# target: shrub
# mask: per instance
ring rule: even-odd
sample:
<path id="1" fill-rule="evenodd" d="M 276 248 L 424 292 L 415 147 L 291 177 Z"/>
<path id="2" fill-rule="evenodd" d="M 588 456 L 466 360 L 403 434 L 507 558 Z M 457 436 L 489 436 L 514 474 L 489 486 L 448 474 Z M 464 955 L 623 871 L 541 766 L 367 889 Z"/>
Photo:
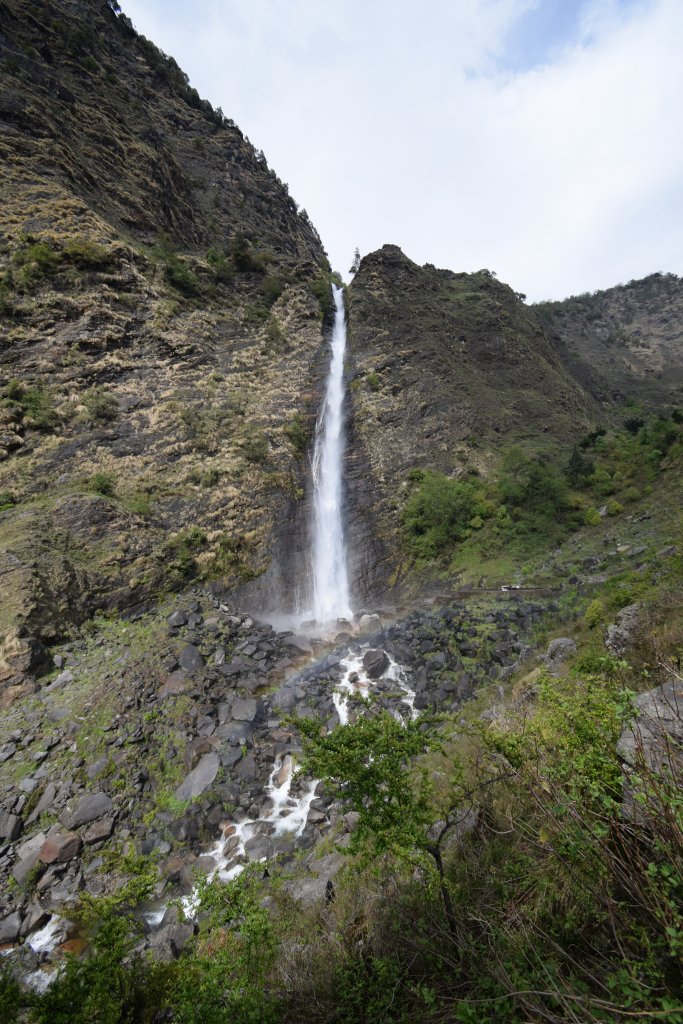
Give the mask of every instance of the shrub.
<path id="1" fill-rule="evenodd" d="M 330 274 L 322 273 L 311 282 L 309 286 L 311 291 L 318 302 L 323 318 L 326 318 L 331 312 L 334 307 L 334 302 L 331 287 Z"/>
<path id="2" fill-rule="evenodd" d="M 248 462 L 253 463 L 260 463 L 264 462 L 268 455 L 269 447 L 267 439 L 260 429 L 248 425 L 249 432 L 244 438 L 241 445 L 242 451 Z"/>
<path id="3" fill-rule="evenodd" d="M 552 464 L 545 462 L 539 457 L 528 457 L 519 449 L 511 449 L 503 462 L 499 488 L 506 506 L 518 507 L 528 513 L 550 517 L 563 513 L 568 507 L 568 491 L 565 479 Z"/>
<path id="4" fill-rule="evenodd" d="M 293 418 L 284 428 L 284 432 L 297 454 L 302 454 L 307 448 L 309 440 L 309 432 L 306 427 L 300 416 L 297 413 Z"/>
<path id="5" fill-rule="evenodd" d="M 594 464 L 582 454 L 580 448 L 575 445 L 572 451 L 570 458 L 565 466 L 564 473 L 568 481 L 574 485 L 577 485 L 582 482 L 594 472 Z"/>
<path id="6" fill-rule="evenodd" d="M 420 478 L 406 502 L 401 517 L 404 540 L 410 552 L 418 557 L 439 558 L 450 553 L 454 544 L 467 536 L 470 522 L 475 510 L 475 488 L 473 484 L 460 482 L 433 471 L 420 471 Z"/>
<path id="7" fill-rule="evenodd" d="M 128 504 L 129 510 L 138 515 L 145 517 L 149 517 L 152 512 L 152 507 L 151 496 L 146 493 L 141 493 L 132 496 L 129 500 Z"/>
<path id="8" fill-rule="evenodd" d="M 376 392 L 380 389 L 381 384 L 381 380 L 378 374 L 374 370 L 366 375 L 366 381 L 371 391 Z"/>
<path id="9" fill-rule="evenodd" d="M 228 260 L 226 253 L 222 250 L 215 248 L 210 248 L 207 253 L 207 260 L 212 268 L 216 282 L 227 283 L 232 280 L 233 272 Z"/>
<path id="10" fill-rule="evenodd" d="M 53 430 L 57 422 L 57 418 L 49 391 L 43 385 L 28 385 L 16 378 L 11 378 L 4 389 L 4 395 L 7 402 L 19 409 L 23 415 L 25 425 L 38 430 L 47 431 Z"/>
<path id="11" fill-rule="evenodd" d="M 156 258 L 160 259 L 163 264 L 167 280 L 177 290 L 188 296 L 196 295 L 199 290 L 198 278 L 180 258 L 176 252 L 171 239 L 166 233 L 162 233 L 157 244 L 153 249 L 153 253 Z"/>
<path id="12" fill-rule="evenodd" d="M 285 286 L 282 280 L 278 277 L 274 275 L 268 274 L 263 279 L 260 286 L 260 290 L 265 302 L 268 307 L 272 306 L 284 290 Z"/>
<path id="13" fill-rule="evenodd" d="M 119 408 L 118 403 L 114 395 L 105 391 L 100 388 L 93 388 L 84 395 L 83 402 L 92 420 L 99 421 L 109 421 L 114 419 L 118 416 Z"/>
<path id="14" fill-rule="evenodd" d="M 619 515 L 623 510 L 623 506 L 619 502 L 614 499 L 610 499 L 606 504 L 606 508 L 608 516 L 613 517 Z"/>
<path id="15" fill-rule="evenodd" d="M 241 231 L 237 231 L 231 240 L 230 247 L 231 257 L 235 268 L 238 272 L 245 273 L 265 273 L 266 267 L 266 262 L 263 255 L 254 252 L 249 242 Z"/>
<path id="16" fill-rule="evenodd" d="M 596 598 L 590 602 L 584 614 L 584 621 L 588 628 L 593 628 L 604 621 L 605 609 L 602 601 Z"/>
<path id="17" fill-rule="evenodd" d="M 625 491 L 623 495 L 625 501 L 630 502 L 634 502 L 639 500 L 642 496 L 640 491 L 637 487 L 633 486 L 629 486 Z"/>
<path id="18" fill-rule="evenodd" d="M 281 351 L 284 345 L 285 339 L 285 335 L 281 327 L 279 322 L 275 316 L 271 314 L 266 329 L 266 345 L 267 351 L 276 353 Z"/>
<path id="19" fill-rule="evenodd" d="M 591 526 L 599 525 L 602 520 L 598 510 L 594 507 L 590 507 L 584 514 L 584 524 Z"/>
<path id="20" fill-rule="evenodd" d="M 112 477 L 109 473 L 101 472 L 96 472 L 88 479 L 88 490 L 103 496 L 112 497 L 115 492 L 114 481 Z"/>
<path id="21" fill-rule="evenodd" d="M 56 272 L 60 263 L 60 256 L 48 241 L 36 241 L 27 237 L 26 243 L 15 252 L 12 258 L 12 264 L 15 269 L 13 273 L 13 279 L 16 286 L 21 290 L 33 287 L 49 276 Z"/>
<path id="22" fill-rule="evenodd" d="M 75 238 L 67 242 L 64 247 L 64 258 L 68 261 L 82 269 L 107 269 L 113 262 L 113 255 L 109 250 L 87 239 Z"/>
<path id="23" fill-rule="evenodd" d="M 166 276 L 172 286 L 187 296 L 191 296 L 196 295 L 199 289 L 199 284 L 197 276 L 192 272 L 188 266 L 177 257 L 173 257 L 166 264 Z"/>

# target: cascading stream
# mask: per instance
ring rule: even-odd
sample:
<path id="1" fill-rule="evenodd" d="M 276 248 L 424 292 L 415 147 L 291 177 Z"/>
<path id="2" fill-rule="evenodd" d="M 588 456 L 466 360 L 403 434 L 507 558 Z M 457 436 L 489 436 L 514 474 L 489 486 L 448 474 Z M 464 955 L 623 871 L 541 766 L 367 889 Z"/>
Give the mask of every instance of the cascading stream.
<path id="1" fill-rule="evenodd" d="M 314 495 L 313 539 L 313 615 L 318 623 L 330 622 L 336 618 L 352 618 L 347 570 L 342 508 L 343 496 L 344 424 L 343 408 L 344 398 L 344 359 L 346 344 L 346 324 L 342 289 L 333 285 L 335 315 L 331 343 L 331 359 L 323 410 L 317 425 L 313 461 Z"/>

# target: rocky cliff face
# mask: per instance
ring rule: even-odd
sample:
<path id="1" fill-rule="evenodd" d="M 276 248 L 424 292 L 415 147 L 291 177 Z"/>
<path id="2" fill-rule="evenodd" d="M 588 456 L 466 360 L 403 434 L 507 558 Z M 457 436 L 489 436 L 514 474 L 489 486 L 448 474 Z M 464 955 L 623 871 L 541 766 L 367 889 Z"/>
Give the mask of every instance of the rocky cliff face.
<path id="1" fill-rule="evenodd" d="M 683 364 L 681 357 L 683 342 L 683 281 L 672 274 L 654 274 L 644 279 L 591 294 L 576 296 L 561 302 L 539 304 L 535 309 L 545 320 L 558 355 L 569 370 L 591 394 L 601 401 L 636 399 L 647 407 L 654 408 L 680 403 L 683 395 Z"/>
<path id="2" fill-rule="evenodd" d="M 411 262 L 397 246 L 388 245 L 364 258 L 348 292 L 354 434 L 351 464 L 361 467 L 356 478 L 373 480 L 368 512 L 374 523 L 374 553 L 360 539 L 376 585 L 387 584 L 400 559 L 398 543 L 398 512 L 411 468 L 432 468 L 456 477 L 470 465 L 485 473 L 502 449 L 521 441 L 543 451 L 565 444 L 602 415 L 598 403 L 563 366 L 541 318 L 518 295 L 487 271 L 462 275 Z"/>
<path id="3" fill-rule="evenodd" d="M 0 685 L 17 685 L 41 660 L 41 646 L 98 608 L 132 606 L 197 574 L 237 584 L 270 564 L 273 521 L 290 519 L 302 490 L 302 441 L 315 410 L 329 267 L 319 237 L 282 184 L 236 126 L 198 97 L 179 68 L 101 0 L 26 2 L 0 2 L 0 149 L 3 171 L 0 187 L 0 571 Z"/>

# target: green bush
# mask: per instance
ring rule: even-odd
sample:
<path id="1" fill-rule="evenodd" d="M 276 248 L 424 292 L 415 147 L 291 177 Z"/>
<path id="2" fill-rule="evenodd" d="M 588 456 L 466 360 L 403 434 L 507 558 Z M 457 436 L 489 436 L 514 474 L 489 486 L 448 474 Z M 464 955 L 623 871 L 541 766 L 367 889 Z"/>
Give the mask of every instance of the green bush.
<path id="1" fill-rule="evenodd" d="M 311 291 L 318 302 L 323 318 L 326 318 L 332 311 L 334 307 L 334 301 L 331 286 L 331 276 L 326 273 L 322 273 L 311 282 L 309 286 Z"/>
<path id="2" fill-rule="evenodd" d="M 88 490 L 103 496 L 112 497 L 115 492 L 114 480 L 110 473 L 103 472 L 96 472 L 88 479 Z"/>
<path id="3" fill-rule="evenodd" d="M 187 296 L 193 296 L 197 294 L 199 289 L 199 282 L 197 276 L 191 271 L 189 267 L 175 255 L 166 262 L 166 275 L 168 280 L 173 287 Z"/>
<path id="4" fill-rule="evenodd" d="M 144 493 L 139 493 L 131 497 L 128 502 L 128 508 L 135 514 L 145 517 L 149 517 L 152 513 L 152 502 L 151 495 Z"/>
<path id="5" fill-rule="evenodd" d="M 477 493 L 473 484 L 459 482 L 434 471 L 428 470 L 421 472 L 419 481 L 410 494 L 402 511 L 401 518 L 404 541 L 409 551 L 418 558 L 441 558 L 452 553 L 453 545 L 468 535 L 470 522 L 475 512 Z"/>
<path id="6" fill-rule="evenodd" d="M 119 408 L 117 400 L 114 395 L 99 388 L 93 388 L 87 392 L 83 397 L 83 404 L 86 408 L 91 419 L 95 421 L 110 421 L 114 419 L 118 416 Z"/>
<path id="7" fill-rule="evenodd" d="M 159 235 L 158 243 L 152 250 L 154 257 L 162 262 L 167 280 L 177 290 L 189 297 L 196 295 L 199 291 L 199 282 L 197 277 L 179 257 L 169 235 L 164 232 Z"/>
<path id="8" fill-rule="evenodd" d="M 207 253 L 207 259 L 213 271 L 216 282 L 227 283 L 231 281 L 233 277 L 233 272 L 225 252 L 216 248 L 210 248 Z"/>
<path id="9" fill-rule="evenodd" d="M 376 392 L 380 389 L 381 385 L 381 379 L 378 374 L 374 370 L 366 375 L 366 382 L 371 391 Z"/>
<path id="10" fill-rule="evenodd" d="M 236 270 L 241 273 L 265 273 L 266 267 L 266 261 L 264 255 L 254 252 L 250 243 L 241 231 L 237 231 L 231 240 L 230 247 L 231 259 Z"/>
<path id="11" fill-rule="evenodd" d="M 623 510 L 623 506 L 619 502 L 614 499 L 610 499 L 606 504 L 606 508 L 608 516 L 613 517 L 619 515 Z"/>
<path id="12" fill-rule="evenodd" d="M 30 289 L 57 271 L 60 264 L 60 256 L 48 241 L 36 241 L 28 237 L 25 242 L 12 256 L 13 278 L 14 284 L 20 291 Z"/>
<path id="13" fill-rule="evenodd" d="M 584 523 L 589 526 L 594 526 L 599 525 L 602 521 L 601 517 L 597 509 L 591 506 L 584 514 Z"/>
<path id="14" fill-rule="evenodd" d="M 283 281 L 278 277 L 269 273 L 263 279 L 259 289 L 268 308 L 271 307 L 284 291 L 285 285 Z"/>
<path id="15" fill-rule="evenodd" d="M 603 622 L 605 617 L 605 608 L 601 600 L 596 598 L 590 602 L 584 614 L 584 622 L 591 629 Z"/>
<path id="16" fill-rule="evenodd" d="M 87 239 L 75 238 L 67 242 L 64 247 L 64 259 L 82 269 L 105 270 L 113 264 L 113 254 L 105 248 Z"/>
<path id="17" fill-rule="evenodd" d="M 241 444 L 241 448 L 245 458 L 248 462 L 257 464 L 262 463 L 266 460 L 269 450 L 268 440 L 262 431 L 258 428 L 252 425 L 247 424 L 245 429 L 249 431 L 243 439 Z"/>
<path id="18" fill-rule="evenodd" d="M 39 430 L 47 432 L 52 431 L 58 422 L 50 392 L 42 384 L 28 385 L 16 378 L 11 378 L 3 390 L 5 403 L 20 410 L 24 420 L 24 425 Z"/>
<path id="19" fill-rule="evenodd" d="M 284 432 L 297 454 L 303 454 L 307 448 L 310 438 L 310 434 L 301 418 L 297 413 L 293 418 L 284 428 Z"/>

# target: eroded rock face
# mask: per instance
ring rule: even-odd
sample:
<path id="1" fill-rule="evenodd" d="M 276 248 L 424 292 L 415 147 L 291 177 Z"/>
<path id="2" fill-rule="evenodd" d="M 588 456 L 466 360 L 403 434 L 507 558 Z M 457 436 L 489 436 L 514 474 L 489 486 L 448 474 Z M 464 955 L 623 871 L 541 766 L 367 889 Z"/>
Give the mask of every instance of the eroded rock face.
<path id="1" fill-rule="evenodd" d="M 517 295 L 487 271 L 461 275 L 413 263 L 397 246 L 388 245 L 366 256 L 347 291 L 351 366 L 350 534 L 359 572 L 369 580 L 391 582 L 402 563 L 397 506 L 411 468 L 432 468 L 453 476 L 461 472 L 466 459 L 476 462 L 480 456 L 471 443 L 472 438 L 494 445 L 510 430 L 522 424 L 527 435 L 549 433 L 566 441 L 600 412 L 592 399 L 561 363 L 539 316 Z M 354 490 L 363 500 L 363 519 L 354 515 Z"/>
<path id="2" fill-rule="evenodd" d="M 623 730 L 617 745 L 617 752 L 624 761 L 625 775 L 623 809 L 626 817 L 637 818 L 659 811 L 658 786 L 648 784 L 648 774 L 659 778 L 663 790 L 679 789 L 683 773 L 683 683 L 678 679 L 673 679 L 661 686 L 641 694 L 636 699 L 636 713 L 634 719 Z M 634 797 L 634 788 L 629 778 L 632 772 L 637 774 L 645 772 L 646 784 L 650 792 L 647 805 L 639 804 Z"/>
<path id="3" fill-rule="evenodd" d="M 634 604 L 624 608 L 617 614 L 616 622 L 607 627 L 605 639 L 605 645 L 610 652 L 618 657 L 623 656 L 632 644 L 637 630 L 640 613 L 640 605 Z"/>

